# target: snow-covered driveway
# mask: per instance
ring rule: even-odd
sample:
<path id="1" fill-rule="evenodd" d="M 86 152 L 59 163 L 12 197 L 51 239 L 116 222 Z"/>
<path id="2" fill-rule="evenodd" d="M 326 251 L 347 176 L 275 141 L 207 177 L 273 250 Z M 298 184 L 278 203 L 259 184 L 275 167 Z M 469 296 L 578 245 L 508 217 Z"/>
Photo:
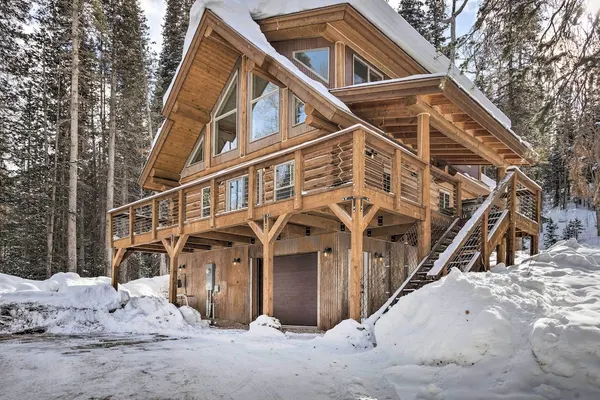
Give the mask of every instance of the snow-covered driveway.
<path id="1" fill-rule="evenodd" d="M 382 366 L 379 358 L 373 357 L 371 352 L 354 352 L 317 344 L 312 340 L 315 335 L 293 335 L 285 339 L 250 337 L 239 331 L 212 330 L 205 335 L 188 339 L 142 336 L 65 337 L 61 336 L 13 336 L 0 341 L 0 386 L 2 399 L 106 398 L 177 399 L 396 399 L 397 395 L 392 386 L 381 376 Z"/>

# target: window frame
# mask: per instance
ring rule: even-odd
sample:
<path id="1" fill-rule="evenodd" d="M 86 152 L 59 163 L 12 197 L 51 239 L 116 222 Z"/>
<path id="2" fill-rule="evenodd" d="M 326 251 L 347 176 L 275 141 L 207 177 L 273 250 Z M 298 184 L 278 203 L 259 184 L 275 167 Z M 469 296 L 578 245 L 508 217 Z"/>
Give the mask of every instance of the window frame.
<path id="1" fill-rule="evenodd" d="M 248 193 L 248 186 L 243 186 L 245 191 L 243 194 L 243 198 L 241 208 L 230 209 L 231 204 L 230 197 L 231 192 L 230 191 L 230 183 L 233 181 L 244 180 L 245 178 L 248 184 L 249 178 L 248 173 L 237 177 L 226 180 L 226 202 L 225 206 L 226 212 L 233 212 L 243 210 L 248 208 L 248 202 L 249 198 Z M 244 198 L 246 203 L 244 207 L 244 205 Z"/>
<path id="2" fill-rule="evenodd" d="M 273 194 L 274 201 L 278 201 L 287 200 L 295 197 L 295 178 L 296 180 L 295 171 L 295 160 L 289 160 L 274 166 L 274 174 L 273 178 L 274 184 L 274 196 Z M 277 180 L 278 172 L 278 168 L 289 164 L 291 180 L 290 178 L 290 185 L 285 186 L 281 187 L 278 187 Z M 290 188 L 290 196 L 282 198 L 278 198 L 278 190 L 285 190 Z"/>
<path id="3" fill-rule="evenodd" d="M 441 210 L 444 210 L 450 208 L 451 202 L 451 196 L 449 192 L 445 190 L 439 189 L 438 192 L 439 198 L 438 205 Z M 443 198 L 444 200 L 447 196 L 448 203 L 447 201 L 447 207 L 442 205 L 444 205 L 445 205 L 445 201 L 444 204 L 443 203 Z"/>
<path id="4" fill-rule="evenodd" d="M 278 84 L 260 75 L 254 74 L 250 72 L 248 75 L 248 121 L 247 121 L 249 137 L 249 143 L 253 143 L 267 138 L 280 133 L 282 120 L 281 116 L 282 90 Z M 279 97 L 278 102 L 278 108 L 277 112 L 278 116 L 278 129 L 266 135 L 259 138 L 253 138 L 253 128 L 252 124 L 253 114 L 253 104 L 267 97 L 275 95 L 276 93 Z M 278 89 L 260 96 L 255 99 L 252 98 L 253 95 L 254 77 L 255 75 L 276 86 Z"/>
<path id="5" fill-rule="evenodd" d="M 201 219 L 205 219 L 210 217 L 211 213 L 211 188 L 212 187 L 208 186 L 201 189 Z M 206 206 L 205 207 L 204 200 L 205 192 L 209 193 L 208 194 L 208 205 Z M 208 210 L 208 214 L 206 216 L 205 214 L 205 210 Z"/>
<path id="6" fill-rule="evenodd" d="M 202 154 L 202 160 L 194 162 L 193 161 L 201 145 L 206 144 L 206 124 L 202 129 L 200 135 L 192 152 L 186 164 L 186 167 L 190 167 L 205 162 L 205 149 L 203 149 Z"/>
<path id="7" fill-rule="evenodd" d="M 229 150 L 218 153 L 216 153 L 216 149 L 217 143 L 216 136 L 219 132 L 216 128 L 218 122 L 223 119 L 235 113 L 236 115 L 236 138 L 239 142 L 239 135 L 240 123 L 238 110 L 240 109 L 239 92 L 239 70 L 236 68 L 227 84 L 226 88 L 223 92 L 222 96 L 215 108 L 211 124 L 211 143 L 211 153 L 213 157 L 218 157 L 231 152 L 238 150 L 239 143 L 236 147 Z M 236 108 L 222 115 L 217 116 L 218 112 L 223 105 L 227 98 L 227 96 L 231 89 L 234 83 L 237 85 L 236 94 Z"/>
<path id="8" fill-rule="evenodd" d="M 371 72 L 380 77 L 380 81 L 384 81 L 384 75 L 376 69 L 363 59 L 355 54 L 353 54 L 352 69 L 352 85 L 360 85 L 357 83 L 355 83 L 355 62 L 357 61 L 367 67 L 367 81 L 359 84 L 365 84 L 373 82 L 380 82 L 378 81 L 371 81 L 370 76 Z"/>
<path id="9" fill-rule="evenodd" d="M 294 50 L 292 53 L 292 59 L 300 64 L 325 82 L 329 84 L 330 80 L 331 71 L 331 51 L 329 47 L 317 47 L 319 48 L 314 48 L 299 50 Z M 325 49 L 327 52 L 327 73 L 328 77 L 323 76 L 312 68 L 308 66 L 303 62 L 296 57 L 297 52 L 298 53 L 312 51 L 320 51 Z"/>
<path id="10" fill-rule="evenodd" d="M 303 104 L 306 108 L 306 103 L 293 93 L 291 93 L 292 99 L 291 105 L 292 109 L 291 117 L 291 127 L 294 128 L 302 125 L 305 124 L 306 118 L 306 109 L 305 112 L 305 117 L 304 121 L 294 124 L 295 119 L 295 115 L 296 109 L 294 104 L 296 100 Z"/>

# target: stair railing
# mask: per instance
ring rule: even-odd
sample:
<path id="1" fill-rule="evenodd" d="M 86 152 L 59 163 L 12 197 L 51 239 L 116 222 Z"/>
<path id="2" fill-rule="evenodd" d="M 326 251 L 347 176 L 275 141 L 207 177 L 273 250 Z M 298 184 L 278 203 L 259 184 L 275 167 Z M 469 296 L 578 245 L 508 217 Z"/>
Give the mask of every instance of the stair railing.
<path id="1" fill-rule="evenodd" d="M 434 263 L 433 267 L 427 274 L 427 279 L 437 279 L 446 274 L 450 268 L 457 267 L 466 273 L 471 270 L 479 257 L 483 256 L 484 260 L 490 256 L 487 252 L 488 233 L 491 228 L 489 218 L 491 212 L 494 217 L 508 208 L 507 190 L 514 182 L 514 171 L 509 171 L 504 178 L 465 224 L 452 243 L 439 257 Z M 498 219 L 491 222 L 494 224 L 502 220 Z"/>

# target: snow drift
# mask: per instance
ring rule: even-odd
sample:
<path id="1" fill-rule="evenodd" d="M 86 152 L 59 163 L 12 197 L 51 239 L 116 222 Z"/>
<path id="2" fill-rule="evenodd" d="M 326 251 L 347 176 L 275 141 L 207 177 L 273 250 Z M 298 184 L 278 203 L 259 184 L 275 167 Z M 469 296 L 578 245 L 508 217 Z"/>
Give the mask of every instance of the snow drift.
<path id="1" fill-rule="evenodd" d="M 106 277 L 90 278 L 83 278 L 73 273 L 59 273 L 44 281 L 28 280 L 0 273 L 0 331 L 9 333 L 31 331 L 65 334 L 100 332 L 148 334 L 152 333 L 173 334 L 185 334 L 194 332 L 207 326 L 207 322 L 201 320 L 200 313 L 189 307 L 178 308 L 168 302 L 164 295 L 169 276 L 139 279 L 120 286 L 121 291 L 116 291 L 110 284 L 110 279 Z"/>
<path id="2" fill-rule="evenodd" d="M 517 266 L 506 269 L 501 266 L 486 274 L 462 273 L 455 269 L 445 278 L 404 297 L 374 325 L 379 350 L 388 353 L 395 363 L 431 366 L 453 364 L 461 366 L 498 366 L 494 374 L 503 375 L 508 370 L 517 371 L 519 379 L 538 381 L 542 380 L 559 381 L 558 386 L 579 388 L 591 385 L 600 389 L 600 251 L 578 244 L 574 241 L 564 241 Z M 535 392 L 546 392 L 548 388 L 543 386 Z M 561 378 L 571 378 L 568 382 Z"/>

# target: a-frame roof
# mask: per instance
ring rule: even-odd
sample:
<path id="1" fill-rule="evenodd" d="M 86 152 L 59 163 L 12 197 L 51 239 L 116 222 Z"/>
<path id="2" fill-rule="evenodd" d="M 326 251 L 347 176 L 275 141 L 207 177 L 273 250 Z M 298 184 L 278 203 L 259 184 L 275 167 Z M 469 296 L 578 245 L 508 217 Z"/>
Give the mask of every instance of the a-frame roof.
<path id="1" fill-rule="evenodd" d="M 510 120 L 487 99 L 449 60 L 439 53 L 392 9 L 384 0 L 292 0 L 284 2 L 277 0 L 264 0 L 257 2 L 255 8 L 242 2 L 230 0 L 219 1 L 197 0 L 191 11 L 189 28 L 184 47 L 184 56 L 170 87 L 164 98 L 163 116 L 168 119 L 156 135 L 151 152 L 139 182 L 145 187 L 160 190 L 160 184 L 149 184 L 149 179 L 155 172 L 175 182 L 193 146 L 177 146 L 177 138 L 194 144 L 203 126 L 210 121 L 210 113 L 231 71 L 242 54 L 246 55 L 251 63 L 267 71 L 304 100 L 316 107 L 323 116 L 342 127 L 358 123 L 369 124 L 353 114 L 347 105 L 323 85 L 311 79 L 272 47 L 267 38 L 285 32 L 285 22 L 296 18 L 303 18 L 303 14 L 312 10 L 313 18 L 326 22 L 341 15 L 345 18 L 354 18 L 352 22 L 374 26 L 383 39 L 391 40 L 410 63 L 411 74 L 445 75 L 472 98 L 496 125 L 508 133 L 507 139 L 518 147 L 518 153 L 524 154 L 523 149 L 528 147 L 510 129 Z"/>

